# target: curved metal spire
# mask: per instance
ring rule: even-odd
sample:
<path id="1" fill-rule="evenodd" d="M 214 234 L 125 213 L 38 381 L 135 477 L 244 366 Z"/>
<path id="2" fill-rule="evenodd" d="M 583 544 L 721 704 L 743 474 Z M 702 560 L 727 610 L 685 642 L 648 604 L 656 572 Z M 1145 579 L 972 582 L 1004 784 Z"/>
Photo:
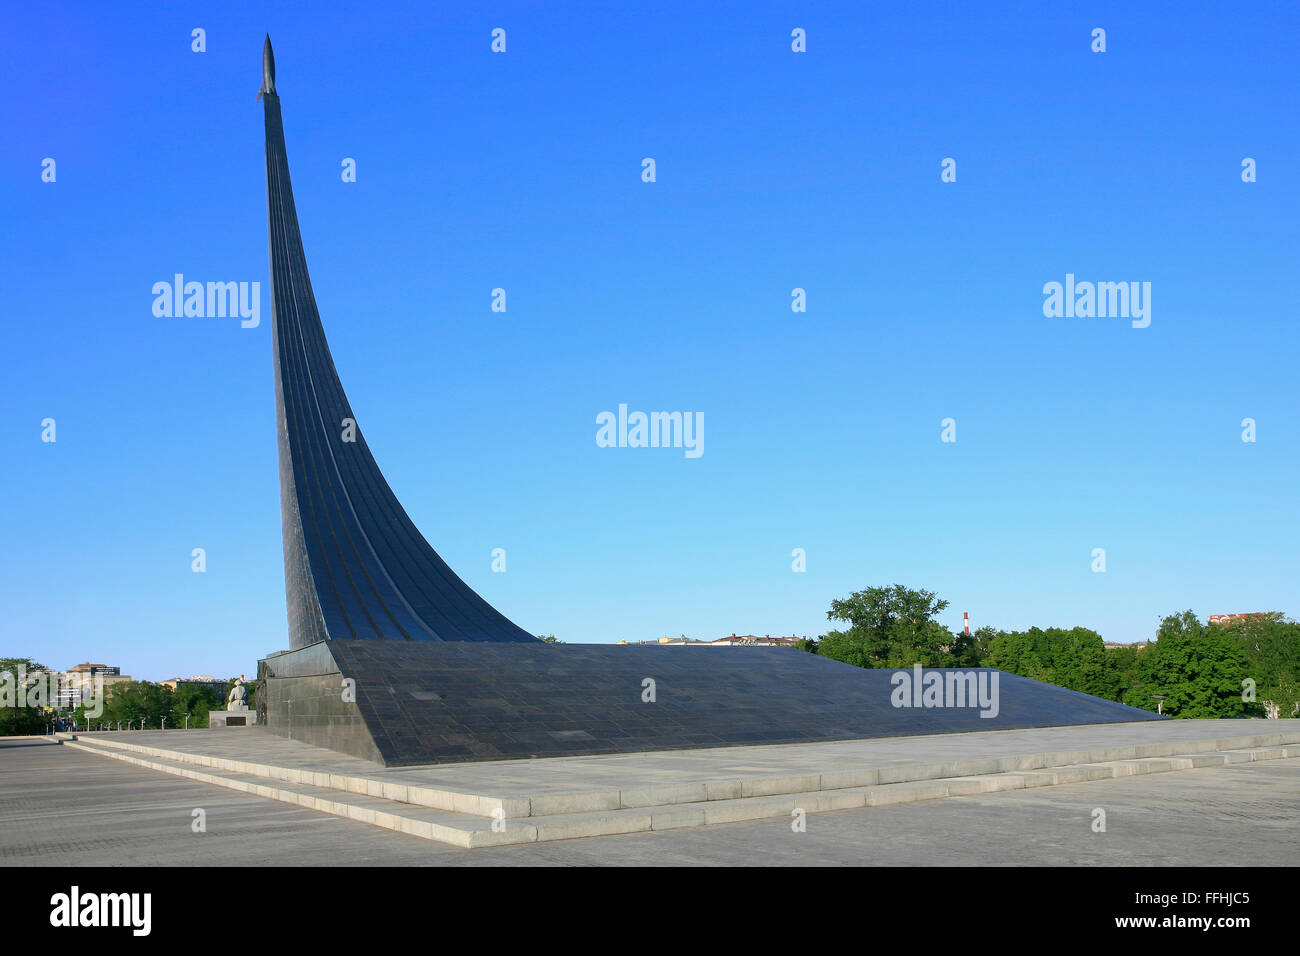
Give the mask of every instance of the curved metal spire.
<path id="1" fill-rule="evenodd" d="M 337 375 L 311 287 L 290 180 L 279 98 L 274 89 L 274 66 L 268 37 L 264 52 L 264 100 L 273 341 L 286 586 L 291 649 L 328 639 L 471 641 L 536 641 L 535 637 L 509 621 L 469 587 L 445 563 L 421 535 L 392 492 L 372 456 Z"/>

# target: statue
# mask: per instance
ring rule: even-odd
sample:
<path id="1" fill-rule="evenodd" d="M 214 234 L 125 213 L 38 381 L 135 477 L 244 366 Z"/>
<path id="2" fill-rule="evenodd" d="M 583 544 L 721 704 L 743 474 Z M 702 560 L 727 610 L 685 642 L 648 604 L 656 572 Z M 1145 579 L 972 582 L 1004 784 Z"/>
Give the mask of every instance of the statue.
<path id="1" fill-rule="evenodd" d="M 258 711 L 250 710 L 248 702 L 249 692 L 242 674 L 233 683 L 227 695 L 226 710 L 209 711 L 209 728 L 244 727 L 252 727 L 259 723 Z"/>

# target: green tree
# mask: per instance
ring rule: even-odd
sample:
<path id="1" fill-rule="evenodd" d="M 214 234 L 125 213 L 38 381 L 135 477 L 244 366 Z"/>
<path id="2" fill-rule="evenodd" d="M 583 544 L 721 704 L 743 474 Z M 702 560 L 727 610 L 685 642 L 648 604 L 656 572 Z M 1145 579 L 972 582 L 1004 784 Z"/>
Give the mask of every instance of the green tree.
<path id="1" fill-rule="evenodd" d="M 1137 684 L 1123 692 L 1123 703 L 1153 711 L 1158 709 L 1152 695 L 1165 695 L 1164 712 L 1170 716 L 1190 718 L 1221 718 L 1241 715 L 1249 711 L 1242 697 L 1242 680 L 1248 676 L 1245 658 L 1235 637 L 1218 626 L 1202 624 L 1193 612 L 1189 611 L 1165 617 L 1159 628 L 1156 641 L 1137 656 Z"/>
<path id="2" fill-rule="evenodd" d="M 553 635 L 537 635 L 537 639 L 544 643 L 551 644 L 563 644 L 564 642 L 559 640 Z"/>
<path id="3" fill-rule="evenodd" d="M 1256 704 L 1251 710 L 1263 716 L 1290 718 L 1300 715 L 1300 623 L 1287 619 L 1279 612 L 1232 619 L 1222 625 L 1210 625 L 1235 640 L 1246 662 L 1246 676 L 1255 682 Z"/>
<path id="4" fill-rule="evenodd" d="M 21 669 L 29 675 L 39 671 L 43 672 L 49 670 L 45 666 L 28 657 L 0 657 L 0 674 L 7 673 L 17 675 Z"/>
<path id="5" fill-rule="evenodd" d="M 975 667 L 990 666 L 987 662 L 993 642 L 1002 635 L 1007 633 L 988 625 L 983 625 L 972 632 L 968 642 L 964 642 L 965 650 L 962 660 L 953 666 Z"/>
<path id="6" fill-rule="evenodd" d="M 927 666 L 943 666 L 952 664 L 955 648 L 963 655 L 970 650 L 970 642 L 962 642 L 933 618 L 949 605 L 930 591 L 910 589 L 897 584 L 886 587 L 871 587 L 854 593 L 847 598 L 833 601 L 827 615 L 829 620 L 847 622 L 849 629 L 829 633 L 820 638 L 816 649 L 819 655 L 867 668 L 903 668 L 918 663 Z"/>
<path id="7" fill-rule="evenodd" d="M 1069 689 L 1113 700 L 1118 699 L 1121 688 L 1117 672 L 1108 660 L 1101 636 L 1092 630 L 1079 627 L 1068 629 L 1035 627 L 1023 632 L 1000 633 L 990 640 L 986 662 L 989 666 Z"/>
<path id="8" fill-rule="evenodd" d="M 1123 702 L 1130 691 L 1138 687 L 1140 683 L 1138 667 L 1139 656 L 1144 652 L 1148 645 L 1144 643 L 1126 645 L 1119 647 L 1105 649 L 1107 665 L 1114 674 L 1116 693 L 1111 699 Z"/>
<path id="9" fill-rule="evenodd" d="M 991 629 L 986 626 L 970 634 L 960 630 L 951 634 L 952 640 L 948 653 L 948 660 L 945 666 L 965 668 L 985 666 L 983 661 L 987 655 L 987 644 L 981 642 Z"/>
<path id="10" fill-rule="evenodd" d="M 218 689 L 208 686 L 181 682 L 173 694 L 173 706 L 167 726 L 182 728 L 207 728 L 209 724 L 209 713 L 214 710 L 222 710 L 225 706 L 225 699 Z M 250 699 L 253 693 L 250 685 Z"/>
<path id="11" fill-rule="evenodd" d="M 102 713 L 98 716 L 87 715 L 85 704 L 78 705 L 72 715 L 79 725 L 89 722 L 97 727 L 101 723 L 115 726 L 120 720 L 125 730 L 127 726 L 139 729 L 143 720 L 145 729 L 159 729 L 162 725 L 162 718 L 166 715 L 168 725 L 173 725 L 175 697 L 170 687 L 146 681 L 129 681 L 106 687 Z"/>
<path id="12" fill-rule="evenodd" d="M 45 679 L 42 673 L 49 670 L 31 658 L 0 657 L 0 736 L 18 736 L 44 733 L 50 717 L 42 707 L 27 705 L 28 695 L 36 679 Z M 17 706 L 21 690 L 25 706 Z"/>

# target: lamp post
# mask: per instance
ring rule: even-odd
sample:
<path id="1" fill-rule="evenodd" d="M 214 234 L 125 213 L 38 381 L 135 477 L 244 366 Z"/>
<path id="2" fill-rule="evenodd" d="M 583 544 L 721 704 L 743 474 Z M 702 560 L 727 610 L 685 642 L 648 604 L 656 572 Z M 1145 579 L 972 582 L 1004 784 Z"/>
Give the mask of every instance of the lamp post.
<path id="1" fill-rule="evenodd" d="M 188 730 L 188 720 L 191 714 L 187 713 L 183 716 L 185 716 L 185 724 L 184 729 Z"/>
<path id="2" fill-rule="evenodd" d="M 164 715 L 161 719 L 161 724 L 160 729 L 165 730 L 165 724 L 167 717 Z"/>

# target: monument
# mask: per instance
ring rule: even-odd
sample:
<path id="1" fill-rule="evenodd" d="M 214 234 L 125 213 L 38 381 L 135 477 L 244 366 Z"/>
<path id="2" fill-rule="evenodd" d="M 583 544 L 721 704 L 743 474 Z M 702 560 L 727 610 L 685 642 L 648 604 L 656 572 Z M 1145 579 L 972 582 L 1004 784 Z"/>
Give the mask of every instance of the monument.
<path id="1" fill-rule="evenodd" d="M 264 47 L 261 98 L 264 111 L 275 390 L 289 647 L 259 662 L 258 718 L 272 732 L 389 765 L 827 740 L 1154 719 L 1151 713 L 1003 673 L 991 683 L 1001 691 L 995 714 L 972 707 L 904 708 L 891 703 L 891 672 L 865 670 L 790 648 L 694 649 L 676 647 L 546 644 L 506 618 L 454 573 L 418 531 L 383 478 L 351 409 L 333 362 L 311 285 L 291 185 L 273 53 L 268 36 Z"/>
<path id="2" fill-rule="evenodd" d="M 226 711 L 209 711 L 209 728 L 247 727 L 257 724 L 258 715 L 256 711 L 251 711 L 247 704 L 247 690 L 242 675 L 234 681 L 228 695 Z"/>

